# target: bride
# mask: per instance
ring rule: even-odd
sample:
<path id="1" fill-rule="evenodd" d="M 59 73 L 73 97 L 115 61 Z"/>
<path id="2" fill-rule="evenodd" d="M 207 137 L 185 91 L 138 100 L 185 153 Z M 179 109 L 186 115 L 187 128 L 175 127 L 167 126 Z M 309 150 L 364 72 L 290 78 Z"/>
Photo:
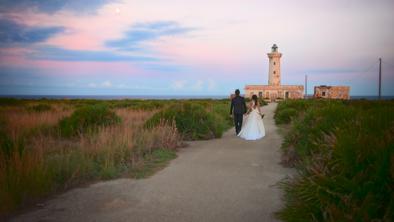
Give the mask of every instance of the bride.
<path id="1" fill-rule="evenodd" d="M 263 120 L 261 114 L 260 107 L 257 96 L 253 94 L 251 103 L 250 103 L 247 117 L 245 118 L 245 122 L 238 136 L 246 140 L 255 140 L 263 138 L 265 135 L 265 130 Z"/>

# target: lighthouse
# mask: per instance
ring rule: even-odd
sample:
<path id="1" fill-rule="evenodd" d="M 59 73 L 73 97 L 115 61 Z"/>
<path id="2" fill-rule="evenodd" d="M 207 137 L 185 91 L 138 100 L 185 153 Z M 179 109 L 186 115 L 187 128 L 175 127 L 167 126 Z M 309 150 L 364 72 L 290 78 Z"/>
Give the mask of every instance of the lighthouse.
<path id="1" fill-rule="evenodd" d="M 280 60 L 282 54 L 278 52 L 278 48 L 276 44 L 274 44 L 271 49 L 271 52 L 267 54 L 269 59 L 269 74 L 268 85 L 275 86 L 280 86 L 281 84 L 281 79 Z"/>
<path id="2" fill-rule="evenodd" d="M 267 101 L 274 101 L 288 99 L 299 99 L 303 98 L 304 89 L 304 85 L 281 85 L 281 65 L 280 61 L 282 54 L 278 52 L 278 48 L 275 43 L 271 48 L 271 52 L 267 53 L 269 59 L 268 64 L 269 69 L 268 70 L 268 85 L 246 85 L 244 89 L 246 97 L 251 98 L 254 94 L 261 98 Z"/>

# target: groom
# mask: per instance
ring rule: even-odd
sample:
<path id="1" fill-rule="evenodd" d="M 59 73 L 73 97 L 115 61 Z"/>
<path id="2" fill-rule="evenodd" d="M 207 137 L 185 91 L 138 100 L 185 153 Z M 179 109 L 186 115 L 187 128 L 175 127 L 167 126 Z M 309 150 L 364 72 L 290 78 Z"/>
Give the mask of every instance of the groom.
<path id="1" fill-rule="evenodd" d="M 236 133 L 238 135 L 241 130 L 242 126 L 243 119 L 243 115 L 245 114 L 247 110 L 244 98 L 240 96 L 240 92 L 239 89 L 236 89 L 235 92 L 235 96 L 231 101 L 230 115 L 233 115 Z"/>

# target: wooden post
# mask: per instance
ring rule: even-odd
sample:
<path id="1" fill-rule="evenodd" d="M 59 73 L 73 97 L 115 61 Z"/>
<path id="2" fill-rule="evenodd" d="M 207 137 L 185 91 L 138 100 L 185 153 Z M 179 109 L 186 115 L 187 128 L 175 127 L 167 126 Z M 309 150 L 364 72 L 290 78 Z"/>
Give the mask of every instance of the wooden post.
<path id="1" fill-rule="evenodd" d="M 308 76 L 306 74 L 305 77 L 305 93 L 304 98 L 307 99 L 308 98 L 307 91 L 307 80 Z"/>
<path id="2" fill-rule="evenodd" d="M 379 60 L 379 90 L 378 97 L 380 101 L 381 97 L 381 76 L 382 66 L 381 68 L 382 63 L 382 59 L 380 57 Z"/>

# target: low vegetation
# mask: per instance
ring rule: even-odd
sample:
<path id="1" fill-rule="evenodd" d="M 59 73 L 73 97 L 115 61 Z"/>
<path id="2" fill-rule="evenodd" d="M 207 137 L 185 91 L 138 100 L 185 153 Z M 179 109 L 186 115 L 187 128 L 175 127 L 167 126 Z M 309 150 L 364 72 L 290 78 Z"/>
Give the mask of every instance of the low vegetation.
<path id="1" fill-rule="evenodd" d="M 177 128 L 186 140 L 210 139 L 221 137 L 224 131 L 230 128 L 231 120 L 228 115 L 229 111 L 228 102 L 218 104 L 207 101 L 199 101 L 195 102 L 188 102 L 176 103 L 157 113 L 150 119 L 146 122 L 145 127 L 150 128 L 156 126 L 162 120 L 171 121 L 175 121 Z"/>
<path id="2" fill-rule="evenodd" d="M 27 107 L 27 110 L 35 112 L 41 112 L 50 111 L 52 108 L 49 104 L 41 103 L 42 104 L 38 104 Z"/>
<path id="3" fill-rule="evenodd" d="M 289 100 L 279 103 L 275 116 L 276 123 L 290 123 L 291 128 L 285 137 L 283 145 L 283 163 L 297 168 L 298 174 L 292 178 L 282 181 L 281 186 L 285 193 L 285 207 L 277 214 L 283 221 L 393 221 L 394 215 L 394 101 L 360 101 Z"/>
<path id="4" fill-rule="evenodd" d="M 89 132 L 96 131 L 100 127 L 112 125 L 121 122 L 121 118 L 117 115 L 116 115 L 114 111 L 109 109 L 107 105 L 102 104 L 98 105 L 87 105 L 76 109 L 70 117 L 66 117 L 62 119 L 59 123 L 59 128 L 61 135 L 68 137 L 80 135 Z"/>
<path id="5" fill-rule="evenodd" d="M 229 108 L 228 100 L 155 101 L 149 100 L 34 100 L 0 99 L 0 219 L 21 207 L 38 201 L 54 193 L 63 191 L 79 185 L 96 181 L 122 177 L 144 178 L 151 175 L 156 171 L 166 165 L 168 161 L 176 157 L 176 150 L 182 143 L 183 137 L 196 139 L 201 138 L 207 139 L 220 136 L 224 130 L 231 126 L 231 120 L 228 116 Z M 208 128 L 202 128 L 197 123 L 208 123 Z"/>

